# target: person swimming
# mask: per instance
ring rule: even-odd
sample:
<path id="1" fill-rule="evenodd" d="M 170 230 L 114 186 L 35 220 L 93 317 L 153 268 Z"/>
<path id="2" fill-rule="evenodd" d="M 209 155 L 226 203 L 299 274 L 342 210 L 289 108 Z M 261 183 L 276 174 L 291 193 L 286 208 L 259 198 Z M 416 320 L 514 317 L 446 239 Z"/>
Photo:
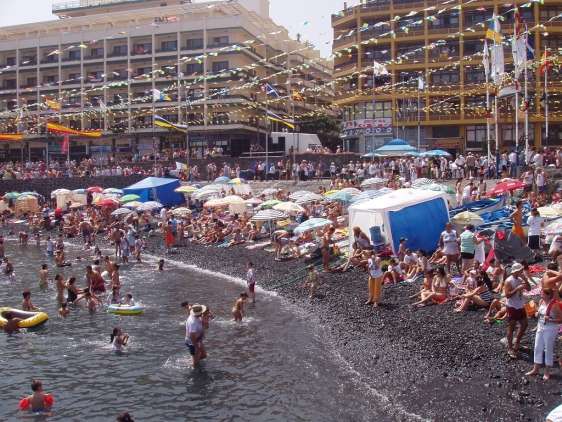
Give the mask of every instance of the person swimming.
<path id="1" fill-rule="evenodd" d="M 40 269 L 39 272 L 39 284 L 40 288 L 44 288 L 43 289 L 48 287 L 48 276 L 49 274 L 48 269 L 48 265 L 46 264 L 42 264 Z"/>
<path id="2" fill-rule="evenodd" d="M 128 344 L 129 336 L 125 333 L 118 327 L 115 327 L 112 332 L 110 339 L 110 343 L 112 346 L 112 351 L 118 353 L 122 353 L 127 345 Z"/>
<path id="3" fill-rule="evenodd" d="M 47 394 L 43 392 L 42 382 L 38 380 L 32 380 L 31 386 L 32 394 L 20 400 L 19 404 L 19 408 L 21 411 L 38 412 L 50 412 L 54 404 L 54 399 L 51 394 Z"/>
<path id="4" fill-rule="evenodd" d="M 164 269 L 165 260 L 164 259 L 160 259 L 158 263 L 158 271 L 163 271 Z"/>
<path id="5" fill-rule="evenodd" d="M 22 305 L 22 310 L 25 311 L 35 311 L 39 309 L 33 305 L 31 301 L 31 292 L 28 290 L 24 290 L 23 295 L 22 293 L 23 298 Z"/>
<path id="6" fill-rule="evenodd" d="M 135 306 L 135 302 L 131 293 L 127 293 L 124 298 L 122 302 L 121 300 L 121 305 L 128 306 Z"/>
<path id="7" fill-rule="evenodd" d="M 7 312 L 3 314 L 5 315 L 4 316 L 7 321 L 5 325 L 4 326 L 4 331 L 9 335 L 20 332 L 19 331 L 19 325 L 18 325 L 22 320 L 19 318 L 15 317 L 13 313 L 11 312 Z"/>
<path id="8" fill-rule="evenodd" d="M 75 303 L 78 298 L 79 290 L 75 285 L 76 279 L 75 277 L 71 277 L 67 282 L 65 286 L 67 290 L 67 297 L 66 302 L 69 303 Z"/>
<path id="9" fill-rule="evenodd" d="M 232 314 L 234 318 L 234 321 L 239 322 L 241 322 L 243 318 L 245 305 L 248 298 L 248 294 L 246 292 L 242 292 L 236 301 L 232 309 Z"/>

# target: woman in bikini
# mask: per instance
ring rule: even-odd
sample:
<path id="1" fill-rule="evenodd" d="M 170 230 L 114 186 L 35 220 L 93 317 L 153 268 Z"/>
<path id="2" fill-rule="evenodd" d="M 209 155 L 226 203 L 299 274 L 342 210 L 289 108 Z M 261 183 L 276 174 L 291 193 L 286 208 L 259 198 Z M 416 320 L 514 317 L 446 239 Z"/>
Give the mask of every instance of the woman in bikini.
<path id="1" fill-rule="evenodd" d="M 432 280 L 431 289 L 423 289 L 420 294 L 422 299 L 411 306 L 417 306 L 421 307 L 426 305 L 431 302 L 437 304 L 443 304 L 449 299 L 449 286 L 454 286 L 449 275 L 446 272 L 444 266 L 439 266 Z"/>

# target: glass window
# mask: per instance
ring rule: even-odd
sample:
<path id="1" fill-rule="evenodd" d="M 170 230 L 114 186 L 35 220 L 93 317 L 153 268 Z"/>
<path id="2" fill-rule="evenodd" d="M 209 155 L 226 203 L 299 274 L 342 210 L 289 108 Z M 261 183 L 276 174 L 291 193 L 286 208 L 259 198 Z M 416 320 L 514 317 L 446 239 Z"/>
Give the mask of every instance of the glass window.
<path id="1" fill-rule="evenodd" d="M 202 49 L 203 47 L 203 39 L 201 38 L 197 38 L 199 39 L 188 39 L 186 43 L 186 48 L 187 50 L 191 50 Z"/>
<path id="2" fill-rule="evenodd" d="M 177 49 L 177 41 L 175 40 L 171 40 L 169 41 L 163 41 L 161 44 L 161 50 L 164 51 L 176 51 Z"/>
<path id="3" fill-rule="evenodd" d="M 227 61 L 222 61 L 218 62 L 214 62 L 212 65 L 212 72 L 219 72 L 230 69 L 229 68 L 229 62 Z"/>
<path id="4" fill-rule="evenodd" d="M 199 73 L 203 73 L 203 64 L 199 63 L 188 63 L 186 67 L 186 73 L 189 74 Z"/>

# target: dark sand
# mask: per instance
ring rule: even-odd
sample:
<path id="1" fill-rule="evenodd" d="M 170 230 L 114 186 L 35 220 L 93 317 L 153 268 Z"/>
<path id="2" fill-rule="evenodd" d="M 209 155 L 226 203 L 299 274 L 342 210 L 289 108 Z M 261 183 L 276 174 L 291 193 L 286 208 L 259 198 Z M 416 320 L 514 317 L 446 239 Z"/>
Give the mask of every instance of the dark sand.
<path id="1" fill-rule="evenodd" d="M 272 254 L 259 249 L 248 250 L 243 245 L 228 249 L 190 244 L 174 251 L 167 257 L 204 268 L 244 278 L 248 259 L 254 262 L 258 285 L 277 292 L 306 311 L 329 330 L 333 346 L 373 388 L 390 398 L 391 402 L 422 418 L 439 421 L 544 421 L 547 414 L 562 401 L 562 380 L 557 367 L 550 382 L 545 383 L 541 377 L 527 378 L 523 374 L 531 368 L 534 333 L 529 331 L 522 342 L 530 350 L 515 361 L 510 360 L 500 340 L 505 334 L 505 323 L 489 326 L 483 322 L 484 311 L 473 311 L 455 315 L 450 304 L 414 309 L 410 307 L 408 297 L 419 290 L 419 286 L 403 284 L 384 288 L 383 306 L 377 310 L 365 305 L 367 280 L 366 273 L 354 271 L 343 274 L 321 274 L 322 284 L 317 298 L 310 301 L 307 292 L 301 288 L 301 282 L 286 284 L 292 279 L 291 274 L 304 268 L 304 261 L 275 262 Z M 147 252 L 162 254 L 158 238 L 151 238 Z M 404 420 L 404 416 L 391 416 L 388 420 Z M 535 321 L 531 321 L 530 328 L 535 327 Z"/>

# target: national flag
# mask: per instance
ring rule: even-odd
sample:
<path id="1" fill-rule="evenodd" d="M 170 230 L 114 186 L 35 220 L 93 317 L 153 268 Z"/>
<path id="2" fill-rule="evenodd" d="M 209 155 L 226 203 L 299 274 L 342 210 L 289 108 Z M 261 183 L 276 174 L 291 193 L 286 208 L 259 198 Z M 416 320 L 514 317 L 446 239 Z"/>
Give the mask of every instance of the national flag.
<path id="1" fill-rule="evenodd" d="M 0 132 L 0 141 L 21 141 L 24 139 L 24 135 L 20 133 L 8 134 L 1 134 Z"/>
<path id="2" fill-rule="evenodd" d="M 70 137 L 67 133 L 66 135 L 64 135 L 61 147 L 61 153 L 66 154 L 69 152 L 69 147 Z"/>
<path id="3" fill-rule="evenodd" d="M 157 89 L 153 89 L 152 92 L 153 98 L 153 102 L 168 101 L 172 101 L 172 100 L 168 95 Z"/>
<path id="4" fill-rule="evenodd" d="M 153 120 L 154 121 L 154 125 L 163 128 L 170 130 L 174 130 L 185 133 L 187 132 L 187 126 L 185 125 L 181 125 L 173 123 L 167 120 L 160 116 L 156 115 L 154 115 Z"/>
<path id="5" fill-rule="evenodd" d="M 503 39 L 501 32 L 501 27 L 498 16 L 497 15 L 495 11 L 494 11 L 492 19 L 492 27 L 487 29 L 486 34 L 486 38 L 491 40 L 495 43 L 501 43 Z"/>
<path id="6" fill-rule="evenodd" d="M 551 55 L 549 51 L 545 50 L 542 57 L 541 62 L 540 69 L 539 67 L 540 73 L 544 75 L 545 73 L 550 71 L 553 65 L 553 63 L 551 59 L 550 60 Z"/>
<path id="7" fill-rule="evenodd" d="M 522 20 L 517 7 L 515 7 L 514 14 L 514 30 L 512 40 L 512 50 L 514 69 L 515 79 L 519 79 L 520 75 L 526 64 L 527 60 L 527 34 L 525 26 Z"/>
<path id="8" fill-rule="evenodd" d="M 503 77 L 505 73 L 505 68 L 504 53 L 503 48 L 500 21 L 495 11 L 493 14 L 493 18 L 492 33 L 495 35 L 490 39 L 493 39 L 494 43 L 491 49 L 491 71 L 490 73 L 493 81 L 496 85 L 500 85 Z M 487 38 L 490 38 L 487 34 Z"/>
<path id="9" fill-rule="evenodd" d="M 266 95 L 274 97 L 279 98 L 280 96 L 277 90 L 272 86 L 268 83 L 264 83 L 266 84 L 262 85 L 262 93 L 263 91 Z"/>
<path id="10" fill-rule="evenodd" d="M 54 133 L 60 135 L 74 135 L 91 138 L 98 138 L 103 135 L 103 131 L 86 130 L 82 131 L 69 128 L 57 123 L 47 122 L 47 132 Z"/>
<path id="11" fill-rule="evenodd" d="M 55 100 L 47 99 L 46 98 L 45 103 L 49 109 L 51 109 L 55 111 L 61 111 L 62 108 L 60 102 L 59 102 Z"/>
<path id="12" fill-rule="evenodd" d="M 489 79 L 490 73 L 490 57 L 487 39 L 484 40 L 483 61 L 482 59 L 483 64 L 486 81 L 490 80 Z"/>
<path id="13" fill-rule="evenodd" d="M 297 90 L 292 90 L 292 92 L 291 96 L 294 101 L 299 101 L 304 102 L 305 100 L 305 99 L 301 93 Z"/>
<path id="14" fill-rule="evenodd" d="M 269 110 L 267 110 L 267 114 L 266 116 L 268 120 L 283 124 L 284 125 L 294 130 L 295 128 L 294 122 L 290 120 L 284 118 L 276 114 Z"/>

